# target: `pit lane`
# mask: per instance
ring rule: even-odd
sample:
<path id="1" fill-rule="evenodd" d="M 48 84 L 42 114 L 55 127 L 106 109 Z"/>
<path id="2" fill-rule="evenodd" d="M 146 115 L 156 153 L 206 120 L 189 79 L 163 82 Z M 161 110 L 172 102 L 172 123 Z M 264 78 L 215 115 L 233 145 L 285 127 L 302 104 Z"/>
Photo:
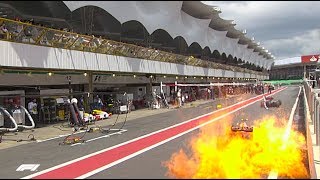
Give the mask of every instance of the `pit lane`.
<path id="1" fill-rule="evenodd" d="M 39 171 L 76 158 L 82 155 L 91 153 L 96 151 L 128 140 L 156 130 L 161 129 L 196 116 L 202 114 L 212 111 L 215 105 L 206 107 L 202 106 L 185 110 L 179 110 L 165 114 L 157 115 L 147 119 L 142 119 L 128 124 L 126 127 L 129 131 L 122 136 L 117 136 L 107 139 L 101 139 L 93 142 L 89 145 L 85 145 L 76 147 L 57 147 L 56 144 L 58 140 L 44 142 L 32 148 L 28 146 L 23 148 L 24 152 L 27 150 L 23 157 L 20 147 L 13 149 L 11 154 L 17 153 L 19 159 L 25 162 L 33 163 L 37 162 L 41 163 Z M 196 130 L 191 132 L 143 153 L 105 170 L 92 175 L 87 178 L 169 178 L 165 175 L 167 170 L 161 164 L 164 160 L 168 160 L 172 154 L 181 148 L 185 148 L 190 137 L 199 132 Z M 249 123 L 253 123 L 255 119 L 259 119 L 263 114 L 273 114 L 280 117 L 289 117 L 290 112 L 293 105 L 299 89 L 298 87 L 290 87 L 285 90 L 273 96 L 277 99 L 280 99 L 283 103 L 279 109 L 271 109 L 267 110 L 260 107 L 260 102 L 255 103 L 238 111 L 233 114 L 233 121 L 237 120 L 241 116 L 248 116 Z M 9 162 L 9 156 L 6 161 L 0 161 L 3 162 L 7 162 L 7 167 L 2 163 L 3 168 L 8 170 L 7 177 L 21 177 L 30 174 L 30 172 L 18 172 L 13 173 L 8 164 L 16 168 L 17 160 Z M 238 100 L 232 100 L 224 105 L 235 103 Z M 97 136 L 96 134 L 90 134 L 88 138 L 93 138 Z M 0 173 L 2 177 L 6 177 L 6 175 L 2 170 Z M 286 113 L 277 113 L 280 111 Z M 0 157 L 2 159 L 7 159 L 4 157 Z M 16 152 L 20 150 L 20 154 Z M 28 157 L 28 149 L 30 154 Z M 32 151 L 36 153 L 31 153 Z"/>
<path id="2" fill-rule="evenodd" d="M 87 178 L 93 179 L 102 178 L 171 178 L 166 175 L 167 170 L 162 164 L 163 161 L 170 159 L 171 155 L 175 152 L 182 148 L 185 150 L 188 150 L 187 145 L 191 137 L 197 134 L 199 130 L 194 131 L 164 144 L 158 147 L 148 151 L 138 156 L 132 158 L 122 163 L 116 165 L 108 169 L 93 175 Z M 236 112 L 232 115 L 225 118 L 232 118 L 233 122 L 235 122 L 241 117 L 248 117 L 248 124 L 253 124 L 254 121 L 259 119 L 267 114 L 274 115 L 279 118 L 284 118 L 289 119 L 289 116 L 299 91 L 299 87 L 297 86 L 295 87 L 289 87 L 285 90 L 273 96 L 275 99 L 279 99 L 283 102 L 279 109 L 275 108 L 271 108 L 268 110 L 260 107 L 260 102 L 257 102 L 251 105 Z M 211 126 L 219 125 L 215 121 Z M 302 126 L 299 130 L 303 131 Z M 282 176 L 277 178 L 283 178 Z M 307 162 L 307 159 L 304 160 Z"/>

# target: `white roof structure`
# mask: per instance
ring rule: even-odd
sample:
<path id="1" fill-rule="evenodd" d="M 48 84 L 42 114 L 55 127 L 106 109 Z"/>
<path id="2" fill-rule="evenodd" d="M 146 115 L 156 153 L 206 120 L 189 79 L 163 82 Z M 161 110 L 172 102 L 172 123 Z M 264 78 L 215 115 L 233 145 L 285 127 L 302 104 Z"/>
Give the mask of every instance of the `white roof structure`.
<path id="1" fill-rule="evenodd" d="M 189 47 L 193 42 L 197 42 L 202 48 L 209 47 L 211 51 L 218 50 L 220 54 L 225 53 L 228 57 L 229 55 L 264 68 L 269 69 L 271 68 L 274 59 L 270 53 L 269 53 L 258 44 L 246 36 L 244 30 L 238 30 L 234 28 L 235 24 L 233 20 L 225 20 L 219 17 L 220 9 L 216 7 L 203 4 L 199 1 L 121 1 L 63 1 L 70 11 L 74 11 L 85 6 L 97 6 L 108 12 L 122 24 L 126 22 L 134 20 L 139 22 L 144 25 L 149 34 L 150 34 L 159 29 L 163 29 L 173 38 L 180 36 L 184 38 Z"/>
<path id="2" fill-rule="evenodd" d="M 286 65 L 299 64 L 301 63 L 301 58 L 299 55 L 298 57 L 286 58 L 287 59 L 275 60 L 274 62 L 274 66 L 282 66 Z"/>

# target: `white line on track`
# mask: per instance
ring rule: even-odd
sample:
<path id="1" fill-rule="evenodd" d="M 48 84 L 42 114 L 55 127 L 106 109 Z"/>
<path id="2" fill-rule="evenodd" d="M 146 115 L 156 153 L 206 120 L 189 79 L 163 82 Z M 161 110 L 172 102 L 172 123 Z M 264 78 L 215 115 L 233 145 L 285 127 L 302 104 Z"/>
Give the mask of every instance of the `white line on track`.
<path id="1" fill-rule="evenodd" d="M 102 138 L 109 137 L 116 134 L 122 134 L 120 133 L 125 132 L 128 130 L 124 129 L 119 129 L 119 131 L 117 132 L 112 133 L 104 135 L 105 136 L 101 136 L 87 140 L 83 143 L 76 143 L 69 146 L 72 146 L 81 145 L 85 143 L 97 140 Z"/>
<path id="2" fill-rule="evenodd" d="M 50 138 L 43 140 L 37 140 L 36 142 L 38 143 L 47 141 L 59 138 L 64 137 L 71 135 L 73 135 L 71 134 L 64 134 L 66 135 L 61 135 L 51 138 Z M 85 130 L 82 130 L 74 133 L 73 134 L 77 134 L 85 132 Z"/>
<path id="3" fill-rule="evenodd" d="M 296 110 L 299 98 L 299 96 L 301 92 L 302 87 L 300 86 L 298 87 L 300 87 L 298 95 L 291 111 L 289 118 L 283 138 L 283 142 L 286 142 L 287 142 L 290 136 L 291 129 L 294 115 L 295 111 Z M 271 170 L 268 176 L 268 179 L 277 179 L 278 177 L 278 172 L 275 170 Z M 286 143 L 284 143 L 282 147 L 280 148 L 284 149 L 286 147 Z"/>

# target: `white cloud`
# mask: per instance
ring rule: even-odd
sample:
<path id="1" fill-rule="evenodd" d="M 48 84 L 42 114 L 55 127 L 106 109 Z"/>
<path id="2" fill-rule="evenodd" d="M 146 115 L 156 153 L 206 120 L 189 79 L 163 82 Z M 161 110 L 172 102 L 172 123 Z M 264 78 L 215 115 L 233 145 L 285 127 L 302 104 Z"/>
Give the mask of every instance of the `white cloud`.
<path id="1" fill-rule="evenodd" d="M 303 55 L 318 54 L 320 53 L 320 29 L 316 29 L 308 31 L 307 32 L 299 36 L 295 36 L 290 38 L 276 39 L 265 41 L 264 46 L 269 49 L 276 54 L 282 54 L 276 59 L 283 59 L 283 58 L 299 56 Z"/>
<path id="2" fill-rule="evenodd" d="M 221 8 L 222 12 L 220 15 L 223 18 L 236 20 L 238 28 L 247 28 L 249 31 L 251 28 L 264 27 L 280 24 L 288 24 L 295 21 L 295 26 L 300 26 L 301 23 L 305 24 L 306 22 L 297 22 L 298 19 L 308 19 L 309 21 L 313 20 L 318 20 L 320 19 L 317 13 L 320 6 L 320 2 L 312 1 L 314 2 L 302 1 L 298 2 L 290 1 L 241 1 L 237 2 L 231 1 L 232 2 L 224 1 L 201 1 L 204 3 L 215 5 Z M 314 26 L 320 26 L 313 21 Z"/>
<path id="3" fill-rule="evenodd" d="M 203 3 L 220 7 L 222 12 L 219 14 L 222 18 L 236 21 L 236 28 L 240 30 L 247 29 L 247 37 L 254 37 L 257 42 L 259 41 L 273 54 L 278 58 L 281 57 L 291 57 L 295 54 L 297 55 L 313 53 L 317 51 L 316 46 L 320 47 L 318 42 L 314 42 L 314 40 L 320 40 L 319 35 L 320 23 L 320 17 L 318 14 L 320 7 L 320 2 L 314 1 L 236 1 L 202 1 Z"/>

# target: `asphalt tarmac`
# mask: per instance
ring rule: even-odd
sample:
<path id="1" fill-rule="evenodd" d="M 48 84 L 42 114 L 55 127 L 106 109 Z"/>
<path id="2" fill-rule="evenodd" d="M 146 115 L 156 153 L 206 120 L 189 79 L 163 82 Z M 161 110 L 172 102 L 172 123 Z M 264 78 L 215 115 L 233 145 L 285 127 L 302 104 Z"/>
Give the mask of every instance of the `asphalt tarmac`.
<path id="1" fill-rule="evenodd" d="M 137 119 L 126 123 L 121 133 L 113 133 L 108 136 L 99 132 L 95 133 L 86 133 L 83 138 L 87 143 L 71 145 L 59 145 L 64 139 L 60 138 L 42 142 L 35 142 L 6 149 L 0 150 L 0 178 L 21 178 L 61 164 L 84 156 L 119 144 L 168 127 L 216 110 L 216 106 L 219 102 L 225 107 L 257 95 L 246 94 L 241 97 L 232 99 L 225 101 L 222 100 L 212 103 L 184 109 L 178 109 L 173 111 Z M 189 132 L 139 154 L 107 168 L 99 172 L 94 173 L 87 177 L 95 179 L 102 178 L 115 178 L 119 179 L 124 178 L 169 178 L 166 174 L 167 169 L 162 164 L 162 162 L 168 160 L 172 154 L 182 148 L 186 147 L 188 142 L 191 137 L 199 132 L 199 128 Z M 248 118 L 250 125 L 256 120 L 267 114 L 274 115 L 280 118 L 288 118 L 299 91 L 299 87 L 290 87 L 272 96 L 282 101 L 280 108 L 272 108 L 268 110 L 260 107 L 260 101 L 254 103 L 218 120 L 231 119 L 233 123 L 239 120 L 239 118 Z M 36 171 L 15 171 L 22 164 L 40 164 Z M 122 123 L 125 119 L 121 119 L 114 129 L 121 127 Z M 82 136 L 82 133 L 76 136 Z"/>

